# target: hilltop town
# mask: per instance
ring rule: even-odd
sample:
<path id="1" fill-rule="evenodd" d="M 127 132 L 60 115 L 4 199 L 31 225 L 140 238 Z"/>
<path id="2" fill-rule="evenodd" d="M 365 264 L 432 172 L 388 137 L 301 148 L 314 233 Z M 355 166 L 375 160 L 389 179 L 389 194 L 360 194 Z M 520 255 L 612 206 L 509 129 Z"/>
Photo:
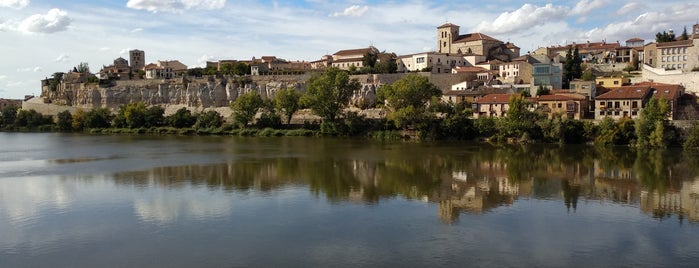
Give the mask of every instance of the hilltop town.
<path id="1" fill-rule="evenodd" d="M 699 24 L 693 25 L 691 32 L 676 37 L 671 31 L 672 38 L 663 42 L 650 42 L 637 38 L 630 38 L 623 43 L 606 41 L 577 43 L 561 46 L 543 47 L 522 55 L 519 46 L 482 33 L 462 33 L 458 25 L 447 23 L 436 27 L 437 51 L 400 55 L 371 47 L 341 50 L 331 55 L 324 55 L 315 61 L 293 61 L 271 56 L 264 56 L 247 60 L 222 60 L 206 63 L 205 67 L 190 68 L 177 60 L 161 60 L 147 64 L 145 51 L 135 49 L 130 51 L 128 60 L 120 57 L 94 74 L 77 68 L 65 73 L 58 73 L 42 81 L 41 96 L 24 100 L 22 107 L 54 115 L 64 107 L 89 109 L 103 107 L 115 110 L 121 105 L 133 102 L 143 102 L 149 105 L 161 105 L 174 108 L 187 107 L 202 109 L 226 108 L 240 95 L 253 91 L 265 98 L 271 98 L 277 90 L 291 87 L 303 93 L 309 76 L 329 68 L 336 68 L 347 72 L 363 86 L 352 98 L 352 104 L 360 108 L 370 108 L 376 103 L 376 88 L 396 81 L 409 73 L 417 73 L 426 77 L 442 91 L 442 101 L 449 104 L 471 103 L 474 117 L 504 117 L 509 107 L 507 102 L 511 94 L 525 94 L 529 100 L 549 114 L 563 114 L 570 119 L 637 118 L 640 110 L 652 98 L 667 98 L 672 105 L 669 120 L 698 119 L 695 93 L 699 91 Z M 577 75 L 572 75 L 568 65 L 578 60 Z"/>

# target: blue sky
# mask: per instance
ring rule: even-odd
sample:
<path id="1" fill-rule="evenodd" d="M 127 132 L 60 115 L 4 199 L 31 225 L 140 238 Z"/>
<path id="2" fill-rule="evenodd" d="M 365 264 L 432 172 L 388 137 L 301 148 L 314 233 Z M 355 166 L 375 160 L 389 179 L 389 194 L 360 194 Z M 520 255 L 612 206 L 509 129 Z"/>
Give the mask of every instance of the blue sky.
<path id="1" fill-rule="evenodd" d="M 600 0 L 566 1 L 515 1 L 493 0 L 483 3 L 479 1 L 366 1 L 359 0 L 339 1 L 312 0 L 299 1 L 175 0 L 102 0 L 90 1 L 0 0 L 0 55 L 4 62 L 0 66 L 0 98 L 21 98 L 24 94 L 40 94 L 40 80 L 58 71 L 66 71 L 81 62 L 88 62 L 94 73 L 120 56 L 127 58 L 126 50 L 137 48 L 146 51 L 146 62 L 177 59 L 189 66 L 199 66 L 208 60 L 229 59 L 248 59 L 265 55 L 272 55 L 290 60 L 314 60 L 342 49 L 358 48 L 373 45 L 382 50 L 403 54 L 434 50 L 436 45 L 436 27 L 448 21 L 461 26 L 462 33 L 477 31 L 520 46 L 523 53 L 544 46 L 590 41 L 622 42 L 636 36 L 652 42 L 655 32 L 672 29 L 679 33 L 684 26 L 690 27 L 699 21 L 699 4 L 673 0 L 661 1 Z"/>

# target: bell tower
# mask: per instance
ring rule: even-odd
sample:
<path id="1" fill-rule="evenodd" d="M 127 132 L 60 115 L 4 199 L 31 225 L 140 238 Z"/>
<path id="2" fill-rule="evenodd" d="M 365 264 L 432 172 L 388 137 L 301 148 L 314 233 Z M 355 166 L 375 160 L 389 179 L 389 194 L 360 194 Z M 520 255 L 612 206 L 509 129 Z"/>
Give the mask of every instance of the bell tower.
<path id="1" fill-rule="evenodd" d="M 691 38 L 694 39 L 699 39 L 699 23 L 693 25 Z"/>
<path id="2" fill-rule="evenodd" d="M 447 24 L 442 25 L 437 28 L 438 32 L 438 36 L 437 53 L 453 53 L 451 50 L 453 41 L 459 36 L 459 26 L 449 23 L 445 23 Z"/>

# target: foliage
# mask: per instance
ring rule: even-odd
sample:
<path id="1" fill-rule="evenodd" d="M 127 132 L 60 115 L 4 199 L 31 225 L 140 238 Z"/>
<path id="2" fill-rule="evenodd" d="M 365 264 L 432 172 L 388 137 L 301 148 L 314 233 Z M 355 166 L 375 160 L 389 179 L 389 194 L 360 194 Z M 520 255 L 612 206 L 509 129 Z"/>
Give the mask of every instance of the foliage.
<path id="1" fill-rule="evenodd" d="M 240 96 L 231 105 L 231 109 L 234 109 L 233 113 L 234 121 L 240 128 L 245 128 L 254 118 L 259 108 L 263 107 L 263 101 L 261 97 L 255 92 L 251 91 Z"/>
<path id="2" fill-rule="evenodd" d="M 695 121 L 692 125 L 683 144 L 684 149 L 695 149 L 699 148 L 699 121 Z"/>
<path id="3" fill-rule="evenodd" d="M 480 137 L 490 137 L 496 134 L 497 134 L 497 128 L 498 122 L 496 121 L 500 120 L 500 119 L 492 117 L 480 117 L 475 120 L 474 125 L 475 129 Z"/>
<path id="4" fill-rule="evenodd" d="M 187 128 L 191 127 L 196 123 L 197 117 L 192 114 L 186 107 L 181 107 L 183 108 L 178 109 L 175 113 L 165 118 L 166 124 L 172 127 L 177 128 Z"/>
<path id="5" fill-rule="evenodd" d="M 374 68 L 377 62 L 378 58 L 378 54 L 372 51 L 367 51 L 363 56 L 363 66 L 368 67 Z"/>
<path id="6" fill-rule="evenodd" d="M 627 118 L 623 118 L 616 122 L 611 118 L 605 117 L 598 126 L 597 135 L 595 139 L 595 145 L 627 145 L 633 143 L 636 139 L 634 121 Z"/>
<path id="7" fill-rule="evenodd" d="M 377 74 L 378 73 L 396 73 L 397 71 L 397 64 L 395 60 L 386 59 L 381 61 L 377 63 L 376 64 L 374 68 Z"/>
<path id="8" fill-rule="evenodd" d="M 132 128 L 137 128 L 144 127 L 146 123 L 145 113 L 146 109 L 144 102 L 135 102 L 137 103 L 132 103 L 125 105 L 123 110 L 123 114 L 127 127 Z M 120 109 L 120 113 L 122 112 Z"/>
<path id="9" fill-rule="evenodd" d="M 0 111 L 0 127 L 4 128 L 5 127 L 11 126 L 15 121 L 17 116 L 17 112 L 18 108 L 14 106 L 10 105 L 9 106 L 3 107 Z"/>
<path id="10" fill-rule="evenodd" d="M 281 122 L 281 118 L 275 111 L 275 101 L 267 99 L 263 101 L 261 107 L 261 112 L 259 120 L 257 120 L 256 125 L 259 128 L 273 128 L 277 129 L 281 127 L 282 123 Z"/>
<path id="11" fill-rule="evenodd" d="M 81 109 L 78 109 L 75 114 L 72 115 L 72 119 L 71 126 L 73 130 L 80 131 L 84 129 L 84 125 L 85 111 Z"/>
<path id="12" fill-rule="evenodd" d="M 675 41 L 675 37 L 674 33 L 671 34 L 666 32 L 666 31 L 661 32 L 663 33 L 658 32 L 656 35 L 656 43 L 668 42 Z"/>
<path id="13" fill-rule="evenodd" d="M 93 109 L 85 113 L 83 118 L 83 122 L 82 126 L 85 128 L 106 128 L 110 127 L 111 113 L 109 109 L 105 108 L 99 108 L 97 109 Z"/>
<path id="14" fill-rule="evenodd" d="M 508 137 L 518 138 L 523 137 L 525 133 L 530 137 L 537 138 L 541 131 L 535 123 L 538 118 L 537 114 L 529 110 L 529 103 L 522 95 L 514 94 L 510 96 L 509 104 L 509 108 L 506 114 L 506 117 L 503 121 L 503 133 Z"/>
<path id="15" fill-rule="evenodd" d="M 57 118 L 56 123 L 57 126 L 60 131 L 71 131 L 72 129 L 72 117 L 71 113 L 67 110 L 65 110 L 57 114 Z"/>
<path id="16" fill-rule="evenodd" d="M 671 139 L 667 130 L 669 124 L 667 120 L 670 110 L 669 102 L 665 99 L 651 98 L 651 99 L 642 110 L 639 118 L 636 122 L 635 131 L 637 138 L 638 136 L 637 145 L 640 147 L 654 147 L 665 148 L 669 143 Z"/>
<path id="17" fill-rule="evenodd" d="M 347 73 L 335 68 L 331 68 L 319 75 L 314 75 L 309 79 L 306 94 L 302 96 L 301 101 L 305 106 L 310 107 L 313 113 L 330 122 L 335 122 L 344 109 L 348 104 L 353 92 L 361 88 L 360 83 L 356 80 L 350 80 L 349 76 Z"/>
<path id="18" fill-rule="evenodd" d="M 679 40 L 689 40 L 689 36 L 687 31 L 687 27 L 685 25 L 682 33 L 678 39 Z"/>
<path id="19" fill-rule="evenodd" d="M 579 50 L 577 46 L 573 49 L 572 45 L 568 47 L 563 67 L 564 79 L 564 87 L 567 88 L 570 82 L 577 78 L 581 78 L 582 74 L 582 59 L 579 54 Z"/>
<path id="20" fill-rule="evenodd" d="M 51 79 L 49 81 L 49 87 L 50 91 L 56 91 L 58 88 L 58 86 L 62 81 L 64 73 L 62 72 L 57 72 L 53 74 Z"/>
<path id="21" fill-rule="evenodd" d="M 89 64 L 86 62 L 81 62 L 77 65 L 76 70 L 77 72 L 82 73 L 90 73 L 90 71 Z"/>
<path id="22" fill-rule="evenodd" d="M 236 75 L 243 76 L 241 75 L 246 75 L 251 73 L 251 70 L 249 65 L 243 62 L 237 62 L 233 65 L 232 70 L 233 74 Z"/>
<path id="23" fill-rule="evenodd" d="M 33 128 L 38 127 L 44 125 L 53 124 L 52 116 L 45 116 L 32 109 L 28 110 L 21 110 L 18 112 L 13 125 L 16 127 L 24 127 Z"/>
<path id="24" fill-rule="evenodd" d="M 441 92 L 436 86 L 429 82 L 429 78 L 415 74 L 410 74 L 393 83 L 383 86 L 377 91 L 377 98 L 387 106 L 391 111 L 388 115 L 388 119 L 394 122 L 395 126 L 399 128 L 406 128 L 412 125 L 422 123 L 431 117 L 426 111 L 426 105 L 432 98 L 441 96 Z"/>
<path id="25" fill-rule="evenodd" d="M 286 122 L 289 125 L 293 115 L 299 108 L 299 101 L 301 97 L 301 94 L 291 87 L 286 89 L 282 89 L 276 92 L 274 102 L 276 109 L 285 116 Z"/>
<path id="26" fill-rule="evenodd" d="M 206 128 L 215 128 L 220 127 L 223 123 L 223 117 L 217 112 L 213 110 L 203 112 L 198 115 L 197 120 L 193 127 L 193 128 L 197 129 Z"/>
<path id="27" fill-rule="evenodd" d="M 536 92 L 536 96 L 547 95 L 551 94 L 550 93 L 550 89 L 540 86 L 539 85 Z M 521 94 L 525 97 L 527 97 L 523 95 L 525 94 Z"/>
<path id="28" fill-rule="evenodd" d="M 629 74 L 633 71 L 637 70 L 636 69 L 633 65 L 629 64 L 628 64 L 624 67 L 623 71 L 625 71 Z"/>
<path id="29" fill-rule="evenodd" d="M 164 108 L 160 106 L 151 106 L 145 110 L 145 115 L 144 113 L 145 121 L 145 127 L 159 127 L 165 125 Z"/>
<path id="30" fill-rule="evenodd" d="M 593 81 L 597 78 L 596 77 L 592 72 L 592 71 L 588 69 L 582 74 L 581 79 L 584 81 Z"/>

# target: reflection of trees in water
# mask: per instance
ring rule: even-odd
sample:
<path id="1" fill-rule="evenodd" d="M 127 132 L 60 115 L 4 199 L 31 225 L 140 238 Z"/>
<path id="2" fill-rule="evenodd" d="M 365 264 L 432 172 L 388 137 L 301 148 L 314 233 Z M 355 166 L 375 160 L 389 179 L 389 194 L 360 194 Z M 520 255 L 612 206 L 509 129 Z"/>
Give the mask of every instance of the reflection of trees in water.
<path id="1" fill-rule="evenodd" d="M 180 187 L 184 185 L 204 185 L 213 189 L 223 189 L 227 191 L 268 191 L 293 185 L 307 185 L 313 194 L 324 197 L 331 202 L 356 201 L 375 203 L 381 199 L 399 196 L 410 199 L 426 200 L 439 204 L 439 217 L 446 222 L 455 222 L 461 212 L 478 213 L 504 205 L 512 204 L 518 198 L 560 199 L 568 210 L 577 208 L 579 198 L 605 200 L 609 202 L 640 203 L 642 210 L 661 215 L 667 211 L 672 214 L 691 214 L 686 209 L 662 210 L 666 205 L 657 201 L 673 193 L 680 193 L 683 183 L 693 183 L 697 173 L 697 158 L 665 151 L 642 152 L 627 148 L 604 148 L 585 146 L 536 145 L 532 146 L 494 146 L 481 144 L 373 144 L 365 141 L 325 139 L 251 139 L 243 145 L 233 142 L 224 149 L 235 159 L 223 164 L 163 167 L 140 172 L 123 173 L 115 175 L 116 182 L 140 185 L 156 185 L 164 187 Z"/>

